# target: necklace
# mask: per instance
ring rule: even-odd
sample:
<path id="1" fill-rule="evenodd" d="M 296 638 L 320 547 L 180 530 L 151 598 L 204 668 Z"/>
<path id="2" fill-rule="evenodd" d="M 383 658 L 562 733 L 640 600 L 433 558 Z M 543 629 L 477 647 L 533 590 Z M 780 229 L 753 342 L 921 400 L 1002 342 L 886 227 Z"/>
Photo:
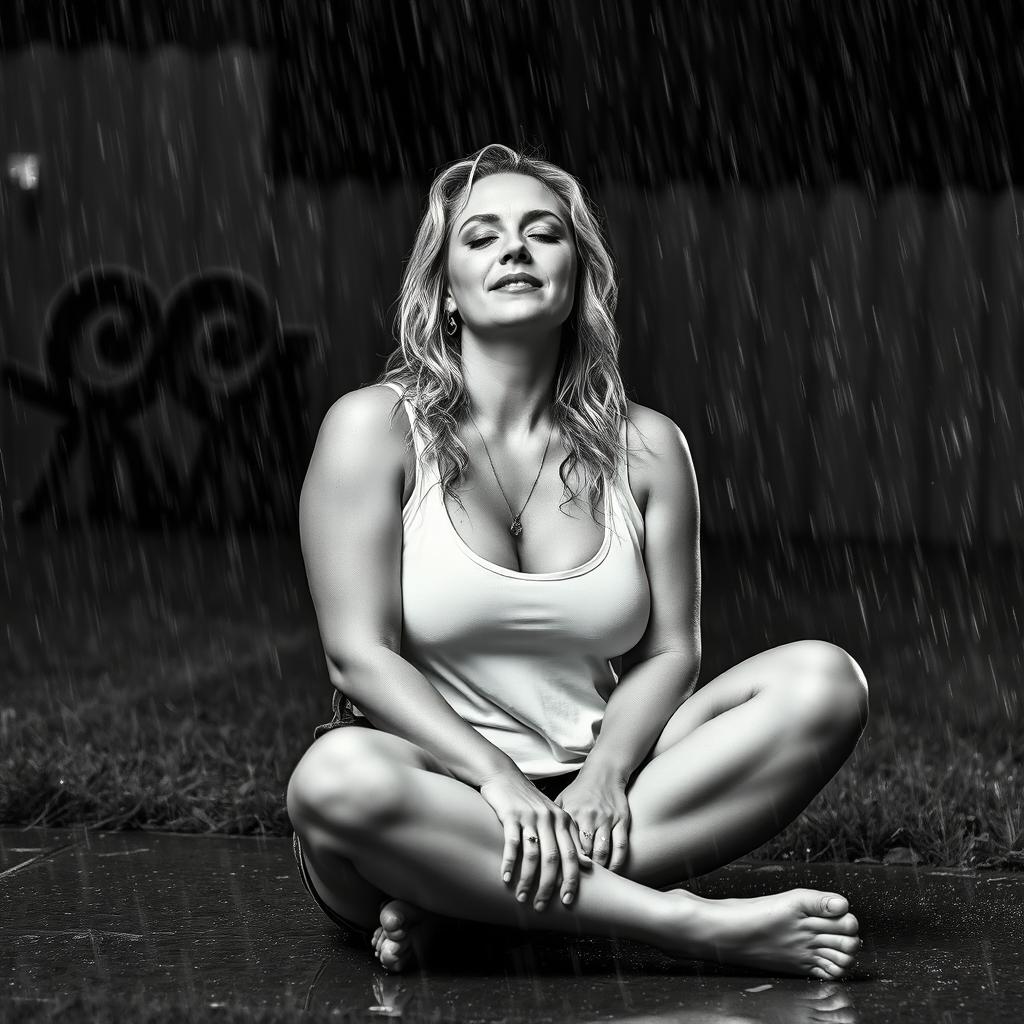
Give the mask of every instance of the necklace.
<path id="1" fill-rule="evenodd" d="M 538 474 L 523 506 L 518 514 L 514 512 L 502 487 L 488 449 L 471 411 L 469 415 L 484 447 L 487 457 L 500 490 L 513 517 L 509 528 L 512 535 L 516 537 L 520 536 L 522 532 L 521 516 L 535 488 L 544 464 L 554 425 L 553 420 L 551 426 Z"/>

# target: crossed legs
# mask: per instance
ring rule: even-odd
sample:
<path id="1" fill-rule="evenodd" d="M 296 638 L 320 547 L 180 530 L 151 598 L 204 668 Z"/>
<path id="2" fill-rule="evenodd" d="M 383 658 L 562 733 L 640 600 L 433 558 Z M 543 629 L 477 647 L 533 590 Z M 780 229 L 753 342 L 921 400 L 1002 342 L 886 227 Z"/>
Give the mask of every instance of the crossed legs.
<path id="1" fill-rule="evenodd" d="M 847 759 L 867 719 L 866 682 L 858 666 L 839 647 L 803 640 L 755 655 L 707 683 L 675 712 L 627 792 L 631 814 L 628 856 L 618 875 L 598 866 L 582 874 L 576 903 L 568 909 L 556 901 L 541 913 L 517 902 L 498 876 L 503 831 L 492 810 L 478 793 L 453 777 L 431 754 L 397 736 L 366 730 L 336 730 L 315 741 L 296 767 L 288 787 L 288 813 L 302 841 L 314 886 L 331 908 L 370 929 L 376 925 L 381 901 L 392 895 L 440 916 L 534 929 L 634 938 L 680 954 L 744 963 L 790 973 L 842 976 L 857 946 L 856 923 L 841 896 L 804 890 L 753 900 L 705 901 L 679 890 L 661 892 L 662 887 L 719 867 L 763 843 L 796 816 Z"/>

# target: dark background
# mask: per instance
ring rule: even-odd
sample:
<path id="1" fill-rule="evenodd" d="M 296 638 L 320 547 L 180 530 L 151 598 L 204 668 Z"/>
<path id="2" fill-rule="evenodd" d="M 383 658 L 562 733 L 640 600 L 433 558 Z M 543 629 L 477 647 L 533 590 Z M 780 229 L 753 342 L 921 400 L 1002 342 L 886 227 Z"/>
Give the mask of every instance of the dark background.
<path id="1" fill-rule="evenodd" d="M 682 179 L 717 187 L 737 183 L 767 190 L 789 182 L 812 190 L 854 180 L 872 193 L 903 183 L 930 190 L 961 184 L 992 192 L 1024 178 L 1024 120 L 1024 5 L 1010 0 L 960 0 L 948 3 L 895 0 L 854 3 L 717 0 L 352 0 L 330 3 L 325 0 L 129 2 L 0 0 L 0 49 L 11 50 L 39 40 L 72 49 L 106 39 L 136 50 L 170 43 L 206 50 L 237 41 L 273 52 L 275 62 L 271 165 L 277 178 L 296 176 L 325 182 L 349 173 L 375 180 L 428 180 L 447 162 L 492 141 L 537 148 L 588 184 L 616 178 L 651 186 Z"/>
<path id="2" fill-rule="evenodd" d="M 386 322 L 425 187 L 440 167 L 493 141 L 538 148 L 592 187 L 623 250 L 625 322 L 643 326 L 646 295 L 684 308 L 686 323 L 642 334 L 626 384 L 682 392 L 680 366 L 663 357 L 689 331 L 685 367 L 708 385 L 690 436 L 702 446 L 702 683 L 754 653 L 801 638 L 823 638 L 851 652 L 872 685 L 872 722 L 854 760 L 762 857 L 1003 867 L 1024 864 L 1020 806 L 1022 707 L 1020 471 L 1021 396 L 1008 366 L 1018 353 L 1020 207 L 1024 112 L 1024 3 L 801 3 L 422 0 L 65 3 L 0 0 L 0 46 L 8 55 L 35 42 L 68 50 L 68 61 L 44 52 L 16 96 L 39 113 L 25 147 L 59 159 L 42 232 L 4 266 L 13 291 L 30 329 L 105 242 L 98 215 L 79 231 L 83 261 L 63 266 L 63 240 L 90 214 L 93 182 L 123 181 L 126 196 L 163 174 L 169 216 L 137 252 L 167 256 L 176 274 L 193 250 L 201 254 L 189 295 L 208 295 L 222 259 L 241 265 L 268 311 L 277 300 L 303 337 L 318 331 L 333 362 L 309 363 L 315 402 L 368 382 L 383 352 Z M 0 774 L 0 823 L 287 834 L 283 786 L 332 697 L 292 519 L 265 535 L 245 514 L 272 506 L 248 482 L 273 483 L 290 518 L 313 436 L 300 438 L 301 458 L 231 441 L 260 439 L 236 408 L 196 427 L 205 490 L 170 487 L 152 530 L 98 508 L 81 529 L 1 529 L 0 747 L 11 752 Z M 139 53 L 173 44 L 211 60 L 172 60 L 173 76 L 148 83 L 178 118 L 171 133 L 137 130 L 150 107 L 129 94 L 99 137 L 95 106 L 114 114 L 137 70 L 89 49 L 107 40 Z M 960 514 L 1003 509 L 1004 550 L 949 546 Z M 846 495 L 887 516 L 880 539 L 845 530 Z M 865 472 L 864 437 L 894 441 L 893 422 L 910 428 L 889 447 L 883 484 Z M 26 420 L 23 400 L 10 403 L 14 461 L 30 428 L 56 436 L 51 417 Z M 203 341 L 208 307 L 195 298 L 188 327 L 169 334 L 186 354 Z M 780 530 L 776 492 L 792 522 L 809 513 L 810 538 Z M 169 179 L 167 151 L 196 161 L 183 186 Z M 871 327 L 874 306 L 889 312 L 887 362 Z M 38 376 L 42 345 L 26 334 L 19 352 Z M 250 230 L 254 209 L 279 216 L 275 234 Z M 823 503 L 802 502 L 796 482 L 822 480 Z M 978 469 L 1001 483 L 970 505 Z M 769 379 L 737 367 L 769 367 L 768 340 L 781 360 Z M 750 508 L 765 512 L 766 533 L 746 532 Z M 68 423 L 90 425 L 95 409 L 68 408 Z M 782 403 L 761 380 L 800 387 Z M 118 193 L 109 220 L 128 237 Z M 152 272 L 158 296 L 181 283 Z M 906 185 L 894 204 L 864 202 Z M 128 144 L 139 137 L 151 147 L 133 162 Z M 813 433 L 816 415 L 827 410 L 828 436 Z M 105 452 L 109 435 L 94 429 L 95 451 Z M 900 274 L 904 252 L 920 280 Z M 248 480 L 228 474 L 256 460 Z M 766 460 L 749 441 L 771 442 Z"/>

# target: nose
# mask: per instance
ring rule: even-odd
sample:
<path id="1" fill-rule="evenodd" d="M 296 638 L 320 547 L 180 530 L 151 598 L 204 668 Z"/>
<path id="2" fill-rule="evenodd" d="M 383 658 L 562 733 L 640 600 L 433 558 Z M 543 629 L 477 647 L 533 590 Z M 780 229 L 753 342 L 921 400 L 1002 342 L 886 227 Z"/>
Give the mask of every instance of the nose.
<path id="1" fill-rule="evenodd" d="M 503 264 L 508 263 L 510 259 L 517 262 L 522 261 L 525 256 L 525 261 L 529 261 L 530 255 L 528 249 L 523 241 L 514 239 L 508 243 L 501 255 L 499 263 Z"/>

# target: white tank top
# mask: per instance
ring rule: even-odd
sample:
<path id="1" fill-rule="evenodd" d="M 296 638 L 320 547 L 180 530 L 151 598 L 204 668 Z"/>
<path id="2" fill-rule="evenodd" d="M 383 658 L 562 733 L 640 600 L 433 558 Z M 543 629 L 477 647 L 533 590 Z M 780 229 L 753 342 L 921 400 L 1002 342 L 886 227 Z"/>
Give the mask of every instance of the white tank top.
<path id="1" fill-rule="evenodd" d="M 647 628 L 650 610 L 650 593 L 643 558 L 644 520 L 629 487 L 624 463 L 618 467 L 612 485 L 604 487 L 605 536 L 599 552 L 579 567 L 551 573 L 523 573 L 488 561 L 472 551 L 455 530 L 444 504 L 436 460 L 418 464 L 415 489 L 403 509 L 402 599 L 404 616 L 400 653 L 430 681 L 461 718 L 511 758 L 528 778 L 544 778 L 582 766 L 601 728 L 606 703 L 620 675 L 615 660 L 636 645 Z M 425 442 L 410 402 L 402 400 L 411 423 L 416 456 L 420 458 Z M 401 396 L 400 385 L 387 382 Z M 627 439 L 623 420 L 620 440 Z"/>

